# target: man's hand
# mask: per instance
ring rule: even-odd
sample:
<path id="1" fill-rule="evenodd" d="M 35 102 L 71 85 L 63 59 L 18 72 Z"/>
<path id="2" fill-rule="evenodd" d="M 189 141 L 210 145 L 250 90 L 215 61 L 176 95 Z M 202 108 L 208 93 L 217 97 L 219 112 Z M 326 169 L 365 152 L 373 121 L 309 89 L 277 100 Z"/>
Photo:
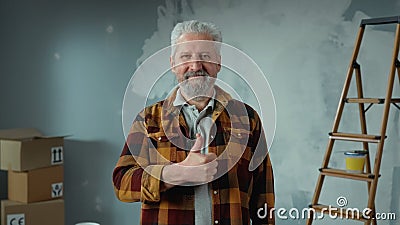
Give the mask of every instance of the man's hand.
<path id="1" fill-rule="evenodd" d="M 185 160 L 179 163 L 174 164 L 165 166 L 162 172 L 162 179 L 164 183 L 164 191 L 174 186 L 174 185 L 203 184 L 212 181 L 213 177 L 217 173 L 217 169 L 218 163 L 215 159 L 217 158 L 214 153 L 202 154 L 200 152 L 203 146 L 204 139 L 197 133 L 195 143 Z"/>
<path id="2" fill-rule="evenodd" d="M 186 159 L 178 164 L 178 165 L 185 166 L 199 166 L 207 163 L 212 161 L 212 160 L 216 159 L 216 155 L 214 153 L 202 154 L 200 153 L 203 146 L 204 141 L 203 136 L 202 138 L 200 134 L 196 134 L 196 140 Z"/>

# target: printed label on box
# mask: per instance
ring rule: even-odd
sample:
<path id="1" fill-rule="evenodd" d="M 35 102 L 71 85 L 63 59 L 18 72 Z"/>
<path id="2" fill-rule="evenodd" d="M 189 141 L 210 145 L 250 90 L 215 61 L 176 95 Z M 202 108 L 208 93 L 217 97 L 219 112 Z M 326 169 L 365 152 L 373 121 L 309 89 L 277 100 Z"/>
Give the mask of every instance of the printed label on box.
<path id="1" fill-rule="evenodd" d="M 7 216 L 7 225 L 25 225 L 25 214 L 10 214 L 8 215 Z"/>
<path id="2" fill-rule="evenodd" d="M 51 164 L 53 165 L 62 164 L 63 162 L 63 146 L 60 146 L 56 147 L 52 147 L 51 150 Z"/>
<path id="3" fill-rule="evenodd" d="M 52 185 L 52 195 L 51 193 L 52 198 L 56 198 L 64 196 L 63 195 L 63 183 L 55 183 L 53 184 Z"/>

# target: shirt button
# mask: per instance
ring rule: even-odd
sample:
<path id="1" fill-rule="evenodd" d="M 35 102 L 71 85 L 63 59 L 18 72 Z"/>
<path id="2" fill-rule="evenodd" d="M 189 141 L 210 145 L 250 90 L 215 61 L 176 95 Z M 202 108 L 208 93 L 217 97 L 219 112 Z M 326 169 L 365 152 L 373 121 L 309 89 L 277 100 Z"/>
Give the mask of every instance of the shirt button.
<path id="1" fill-rule="evenodd" d="M 214 137 L 213 135 L 210 136 L 212 140 Z"/>
<path id="2" fill-rule="evenodd" d="M 161 142 L 162 137 L 158 137 L 158 141 L 159 139 Z"/>
<path id="3" fill-rule="evenodd" d="M 217 224 L 220 222 L 217 220 L 215 220 L 214 223 Z"/>
<path id="4" fill-rule="evenodd" d="M 241 137 L 241 133 L 238 133 L 238 136 Z"/>
<path id="5" fill-rule="evenodd" d="M 213 192 L 215 195 L 219 193 L 216 191 Z"/>

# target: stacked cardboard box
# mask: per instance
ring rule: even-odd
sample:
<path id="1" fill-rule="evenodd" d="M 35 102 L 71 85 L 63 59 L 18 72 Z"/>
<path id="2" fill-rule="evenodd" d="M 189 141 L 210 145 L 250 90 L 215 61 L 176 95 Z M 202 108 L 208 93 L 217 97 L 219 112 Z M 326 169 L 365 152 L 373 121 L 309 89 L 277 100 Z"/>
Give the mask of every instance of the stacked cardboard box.
<path id="1" fill-rule="evenodd" d="M 0 130 L 0 169 L 8 171 L 8 200 L 1 200 L 1 225 L 25 224 L 28 225 L 64 225 L 63 176 L 63 153 L 64 137 L 46 137 L 36 130 L 37 129 L 22 129 Z"/>

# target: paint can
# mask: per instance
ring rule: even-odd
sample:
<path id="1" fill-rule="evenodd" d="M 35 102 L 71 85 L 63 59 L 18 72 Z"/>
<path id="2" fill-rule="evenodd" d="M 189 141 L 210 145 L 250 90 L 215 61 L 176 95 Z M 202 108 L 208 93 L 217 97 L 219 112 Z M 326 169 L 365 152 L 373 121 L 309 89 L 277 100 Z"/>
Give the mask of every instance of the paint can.
<path id="1" fill-rule="evenodd" d="M 354 173 L 362 173 L 364 170 L 364 168 L 366 156 L 368 153 L 367 151 L 363 150 L 356 150 L 352 151 L 347 151 L 344 153 L 345 157 L 346 167 L 347 172 Z"/>

